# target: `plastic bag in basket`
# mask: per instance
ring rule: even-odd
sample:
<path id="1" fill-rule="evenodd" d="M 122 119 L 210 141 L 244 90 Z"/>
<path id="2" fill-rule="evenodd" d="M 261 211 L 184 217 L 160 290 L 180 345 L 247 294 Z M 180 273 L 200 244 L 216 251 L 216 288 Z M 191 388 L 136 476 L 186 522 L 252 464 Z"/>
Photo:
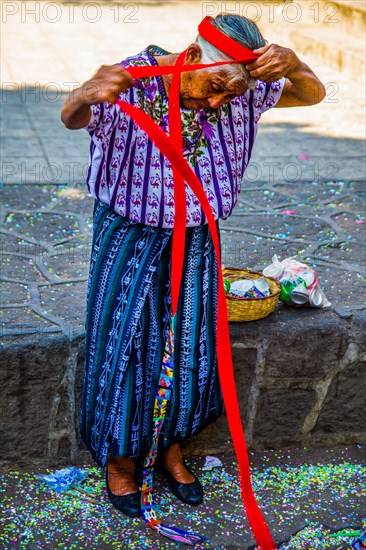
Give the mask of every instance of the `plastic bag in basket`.
<path id="1" fill-rule="evenodd" d="M 279 261 L 277 255 L 273 255 L 272 264 L 263 269 L 263 275 L 277 278 L 280 282 L 281 288 L 280 300 L 290 305 L 305 306 L 310 306 L 320 308 L 328 307 L 332 305 L 327 299 L 320 287 L 316 272 L 310 267 L 305 264 L 299 262 L 293 258 L 289 258 Z"/>

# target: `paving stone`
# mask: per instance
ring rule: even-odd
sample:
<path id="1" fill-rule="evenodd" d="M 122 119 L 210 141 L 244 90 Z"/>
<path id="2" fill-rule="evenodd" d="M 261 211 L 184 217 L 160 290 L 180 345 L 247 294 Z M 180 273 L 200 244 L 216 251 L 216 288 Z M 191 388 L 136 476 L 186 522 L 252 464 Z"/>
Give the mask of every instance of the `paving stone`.
<path id="1" fill-rule="evenodd" d="M 43 264 L 47 269 L 51 271 L 53 275 L 65 279 L 75 279 L 88 276 L 89 268 L 88 270 L 87 260 L 90 259 L 91 249 L 90 242 L 89 246 L 77 245 L 73 241 L 66 245 L 61 245 L 56 248 L 60 253 L 53 256 L 43 256 Z"/>
<path id="2" fill-rule="evenodd" d="M 49 445 L 50 430 L 57 430 L 57 424 L 54 419 L 57 415 L 59 404 L 57 393 L 59 387 L 65 384 L 64 377 L 64 366 L 67 359 L 67 348 L 63 343 L 63 338 L 59 339 L 53 338 L 46 347 L 42 346 L 42 338 L 32 338 L 30 343 L 29 336 L 16 354 L 14 347 L 3 351 L 0 355 L 0 380 L 4 391 L 0 406 L 3 420 L 2 425 L 2 441 L 6 447 L 2 449 L 2 457 L 7 456 L 12 459 L 17 459 L 22 455 L 33 457 L 41 456 Z M 17 440 L 19 430 L 22 434 L 21 440 Z M 11 363 L 11 369 L 6 367 Z M 34 326 L 29 319 L 30 326 Z"/>
<path id="3" fill-rule="evenodd" d="M 29 157 L 25 157 L 21 155 L 5 158 L 0 167 L 0 174 L 1 182 L 5 184 L 27 184 L 53 183 L 56 173 L 53 166 L 52 168 L 45 156 L 40 153 L 37 157 L 33 154 Z"/>
<path id="4" fill-rule="evenodd" d="M 318 259 L 335 263 L 344 262 L 355 265 L 357 263 L 361 266 L 365 266 L 366 259 L 365 248 L 363 242 L 358 242 L 346 240 L 347 241 L 340 242 L 328 243 L 324 245 L 320 245 L 318 249 L 312 252 L 312 256 L 314 259 Z"/>
<path id="5" fill-rule="evenodd" d="M 42 282 L 47 281 L 45 277 L 40 271 L 31 258 L 25 258 L 8 252 L 7 255 L 1 257 L 1 277 L 10 280 L 10 283 L 13 280 L 25 282 Z"/>
<path id="6" fill-rule="evenodd" d="M 0 307 L 11 305 L 9 304 L 24 304 L 29 302 L 30 298 L 28 290 L 26 285 L 22 284 L 12 283 L 6 282 L 0 282 Z"/>
<path id="7" fill-rule="evenodd" d="M 357 214 L 358 213 L 348 212 L 346 213 L 334 214 L 333 219 L 342 229 L 345 237 L 348 241 L 352 241 L 354 239 L 359 240 L 360 243 L 365 243 L 366 231 L 366 224 L 362 224 L 356 223 L 361 220 Z"/>
<path id="8" fill-rule="evenodd" d="M 76 283 L 69 283 L 45 286 L 40 288 L 40 300 L 42 308 L 46 313 L 57 315 L 62 311 L 68 322 L 79 326 L 83 326 L 85 322 L 86 287 L 86 281 L 81 281 Z"/>
<path id="9" fill-rule="evenodd" d="M 247 189 L 244 187 L 240 194 L 240 198 L 239 207 L 241 202 L 245 202 L 243 210 L 245 211 L 245 206 L 247 206 L 247 201 L 257 209 L 264 208 L 275 208 L 280 207 L 284 204 L 287 204 L 289 200 L 288 196 L 285 196 L 275 190 L 270 190 L 265 188 L 259 189 Z"/>
<path id="10" fill-rule="evenodd" d="M 46 247 L 41 245 L 38 241 L 35 241 L 31 235 L 26 236 L 26 238 L 22 238 L 8 233 L 2 233 L 0 239 L 0 244 L 1 256 L 5 258 L 7 254 L 16 254 L 24 260 L 30 256 L 37 258 L 47 251 Z"/>
<path id="11" fill-rule="evenodd" d="M 320 242 L 324 240 L 331 241 L 338 237 L 336 231 L 324 220 L 310 217 L 300 218 L 296 215 L 288 216 L 277 213 L 267 212 L 261 212 L 260 216 L 256 213 L 240 213 L 230 216 L 226 221 L 221 223 L 222 229 L 238 227 L 238 217 L 240 216 L 240 221 L 243 229 L 250 230 L 258 235 L 266 236 L 269 238 L 285 238 L 298 239 L 301 241 L 316 241 Z"/>
<path id="12" fill-rule="evenodd" d="M 298 159 L 287 156 L 272 156 L 271 145 L 278 137 L 269 132 L 264 135 L 264 131 L 261 135 L 267 139 L 266 147 L 263 147 L 263 151 L 267 150 L 267 156 L 258 156 L 255 150 L 247 170 L 246 181 L 253 185 L 260 181 L 269 181 L 273 184 L 280 184 L 284 182 L 290 184 L 298 184 L 302 182 L 341 181 L 349 179 L 349 175 L 352 174 L 354 179 L 364 179 L 364 156 L 357 154 L 353 155 L 352 150 L 353 144 L 351 139 L 347 145 L 348 155 L 341 157 L 334 155 L 320 156 L 316 156 L 311 163 L 305 164 Z M 308 142 L 312 142 L 313 136 L 309 134 L 303 137 L 304 143 Z M 328 142 L 329 150 L 332 151 L 334 146 L 333 140 L 328 138 Z M 303 155 L 304 146 L 298 152 Z"/>
<path id="13" fill-rule="evenodd" d="M 13 335 L 29 333 L 42 333 L 48 328 L 58 329 L 58 327 L 43 317 L 34 312 L 30 307 L 14 307 L 10 308 L 2 308 L 1 311 L 2 316 L 1 329 L 2 336 L 4 336 L 8 333 L 12 333 Z"/>
<path id="14" fill-rule="evenodd" d="M 53 201 L 57 196 L 59 191 L 59 187 L 55 185 L 29 185 L 26 184 L 22 185 L 3 185 L 1 188 L 2 212 L 6 212 L 11 211 L 12 208 L 20 210 L 23 208 L 25 203 L 26 203 L 28 209 L 33 208 L 38 208 L 43 209 L 48 203 Z"/>
<path id="15" fill-rule="evenodd" d="M 272 263 L 273 254 L 278 254 L 279 250 L 283 251 L 284 257 L 296 256 L 305 257 L 314 249 L 311 243 L 296 242 L 294 243 L 288 240 L 279 238 L 267 238 L 258 235 L 253 231 L 243 228 L 243 232 L 236 230 L 227 229 L 221 222 L 220 226 L 222 247 L 223 263 L 226 266 L 241 266 L 246 269 L 251 269 L 261 271 L 265 267 Z"/>
<path id="16" fill-rule="evenodd" d="M 364 335 L 366 331 L 366 313 L 365 309 L 362 311 L 354 311 L 352 321 L 350 334 L 353 342 L 358 346 L 361 352 L 366 353 L 366 344 Z"/>
<path id="17" fill-rule="evenodd" d="M 4 228 L 11 232 L 12 230 L 25 236 L 31 234 L 33 238 L 45 242 L 53 243 L 75 235 L 80 231 L 78 225 L 77 219 L 74 215 L 67 213 L 56 213 L 40 211 L 36 212 L 25 212 L 14 212 L 9 214 L 5 220 L 4 224 Z"/>
<path id="18" fill-rule="evenodd" d="M 318 261 L 314 260 L 313 266 L 316 266 L 316 270 L 324 292 L 331 303 L 335 305 L 342 305 L 349 308 L 356 307 L 365 307 L 365 279 L 364 275 L 353 271 L 349 271 L 346 266 L 344 269 L 337 269 L 339 262 L 327 267 L 324 265 L 319 265 Z M 336 275 L 333 273 L 336 268 Z"/>
<path id="19" fill-rule="evenodd" d="M 240 346 L 237 342 L 237 346 L 233 345 L 232 355 L 235 368 L 234 372 L 237 383 L 237 389 L 239 397 L 239 403 L 241 418 L 246 426 L 249 422 L 250 408 L 248 405 L 253 387 L 254 380 L 256 373 L 256 364 L 259 359 L 257 349 L 248 347 L 248 342 L 246 342 L 241 339 Z M 226 408 L 225 413 L 227 417 L 232 417 L 232 412 Z M 239 422 L 239 418 L 236 420 Z M 245 348 L 242 347 L 244 344 Z"/>
<path id="20" fill-rule="evenodd" d="M 75 213 L 79 214 L 82 212 L 85 217 L 86 224 L 87 222 L 91 228 L 92 222 L 92 212 L 94 204 L 94 200 L 90 193 L 86 194 L 85 185 L 81 186 L 64 185 L 66 186 L 59 186 L 57 202 L 57 210 L 64 210 L 70 213 Z M 70 170 L 70 177 L 75 179 L 72 170 Z"/>

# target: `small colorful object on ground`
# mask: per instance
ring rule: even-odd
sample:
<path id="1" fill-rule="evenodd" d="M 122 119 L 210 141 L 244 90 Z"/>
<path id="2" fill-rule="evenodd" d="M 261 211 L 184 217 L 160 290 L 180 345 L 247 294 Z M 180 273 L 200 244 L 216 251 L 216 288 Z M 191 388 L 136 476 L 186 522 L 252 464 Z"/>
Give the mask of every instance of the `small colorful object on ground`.
<path id="1" fill-rule="evenodd" d="M 292 257 L 279 261 L 277 255 L 273 255 L 272 263 L 263 270 L 263 275 L 274 277 L 278 279 L 281 285 L 281 289 L 280 300 L 289 305 L 303 306 L 303 305 L 320 308 L 330 307 L 331 303 L 327 299 L 320 287 L 318 278 L 316 272 L 310 267 L 296 260 Z"/>
<path id="2" fill-rule="evenodd" d="M 366 496 L 362 491 L 366 478 L 366 467 L 363 460 L 363 445 L 342 448 L 327 448 L 322 451 L 323 458 L 309 449 L 289 449 L 252 452 L 259 467 L 253 469 L 252 481 L 255 491 L 266 496 L 265 509 L 276 522 L 276 538 L 283 541 L 279 550 L 356 550 L 350 546 L 366 531 L 366 518 L 361 520 Z M 103 548 L 171 548 L 168 540 L 166 545 L 138 521 L 111 512 L 109 502 L 105 495 L 105 479 L 99 466 L 83 465 L 89 475 L 79 487 L 98 498 L 99 506 L 84 500 L 77 489 L 58 494 L 39 481 L 31 471 L 3 471 L 0 475 L 1 511 L 0 548 L 57 548 L 99 550 Z M 250 544 L 238 543 L 238 538 L 245 529 L 245 540 L 248 540 L 247 524 L 237 499 L 239 492 L 237 467 L 233 456 L 220 456 L 222 466 L 203 471 L 200 477 L 205 491 L 205 505 L 199 508 L 184 506 L 175 498 L 160 500 L 159 510 L 163 510 L 178 523 L 188 521 L 192 525 L 198 521 L 210 538 L 210 544 L 198 544 L 197 549 L 222 548 L 222 537 L 224 532 L 227 547 L 247 548 Z M 191 457 L 189 464 L 197 469 L 205 457 Z M 294 535 L 293 527 L 306 518 L 306 526 Z M 231 503 L 226 504 L 229 490 L 232 497 Z M 161 517 L 161 521 L 168 522 L 166 517 Z"/>
<path id="3" fill-rule="evenodd" d="M 223 462 L 222 464 L 221 460 L 216 457 L 211 456 L 207 455 L 209 456 L 206 456 L 204 465 L 202 468 L 202 470 L 212 470 L 213 468 L 222 467 L 223 467 Z"/>
<path id="4" fill-rule="evenodd" d="M 351 543 L 350 550 L 364 550 L 366 547 L 366 531 L 364 531 L 361 535 L 362 536 L 358 537 L 352 544 Z"/>
<path id="5" fill-rule="evenodd" d="M 66 491 L 75 487 L 85 480 L 88 475 L 88 471 L 73 467 L 69 467 L 64 469 L 55 471 L 50 474 L 38 474 L 37 477 L 46 483 L 51 488 L 58 493 Z"/>

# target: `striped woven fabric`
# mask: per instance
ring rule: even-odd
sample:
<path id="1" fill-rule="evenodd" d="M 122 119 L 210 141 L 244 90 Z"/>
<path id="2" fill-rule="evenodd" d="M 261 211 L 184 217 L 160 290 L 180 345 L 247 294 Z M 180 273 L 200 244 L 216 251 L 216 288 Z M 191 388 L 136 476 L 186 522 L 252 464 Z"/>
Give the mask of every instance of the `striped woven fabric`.
<path id="1" fill-rule="evenodd" d="M 105 466 L 108 454 L 121 457 L 145 457 L 151 446 L 153 431 L 153 411 L 156 389 L 158 384 L 165 344 L 169 331 L 171 316 L 170 269 L 172 230 L 144 225 L 120 216 L 106 204 L 96 199 L 93 214 L 93 237 L 87 298 L 84 381 L 80 414 L 80 426 L 82 438 L 98 465 Z M 208 225 L 187 228 L 183 281 L 175 323 L 175 362 L 173 392 L 166 418 L 162 429 L 159 445 L 164 447 L 191 438 L 221 415 L 223 404 L 217 368 L 215 333 L 217 318 L 217 300 L 218 288 L 216 260 Z"/>

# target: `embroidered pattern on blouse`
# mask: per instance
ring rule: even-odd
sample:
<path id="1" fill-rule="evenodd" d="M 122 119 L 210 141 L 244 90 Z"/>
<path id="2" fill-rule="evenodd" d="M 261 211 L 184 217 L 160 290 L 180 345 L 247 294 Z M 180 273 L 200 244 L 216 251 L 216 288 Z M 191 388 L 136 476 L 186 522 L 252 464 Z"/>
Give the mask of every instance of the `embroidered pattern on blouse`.
<path id="1" fill-rule="evenodd" d="M 174 226 L 174 200 L 172 166 L 148 137 L 145 132 L 115 105 L 104 103 L 92 107 L 92 117 L 87 128 L 91 137 L 90 164 L 87 179 L 87 185 L 92 195 L 111 206 L 118 214 L 144 224 L 168 228 Z M 181 109 L 184 156 L 201 182 L 215 218 L 227 218 L 237 202 L 245 170 L 249 162 L 257 131 L 257 124 L 262 113 L 276 104 L 280 96 L 285 78 L 270 84 L 257 81 L 256 90 L 237 97 L 232 101 L 215 109 L 210 108 L 198 110 Z M 162 77 L 137 79 L 135 86 L 121 93 L 120 98 L 138 107 L 150 116 L 169 135 L 168 103 Z M 196 196 L 186 183 L 187 226 L 199 226 L 207 221 Z M 155 56 L 169 53 L 156 46 L 150 46 L 142 52 L 123 61 L 122 67 L 156 65 Z"/>

